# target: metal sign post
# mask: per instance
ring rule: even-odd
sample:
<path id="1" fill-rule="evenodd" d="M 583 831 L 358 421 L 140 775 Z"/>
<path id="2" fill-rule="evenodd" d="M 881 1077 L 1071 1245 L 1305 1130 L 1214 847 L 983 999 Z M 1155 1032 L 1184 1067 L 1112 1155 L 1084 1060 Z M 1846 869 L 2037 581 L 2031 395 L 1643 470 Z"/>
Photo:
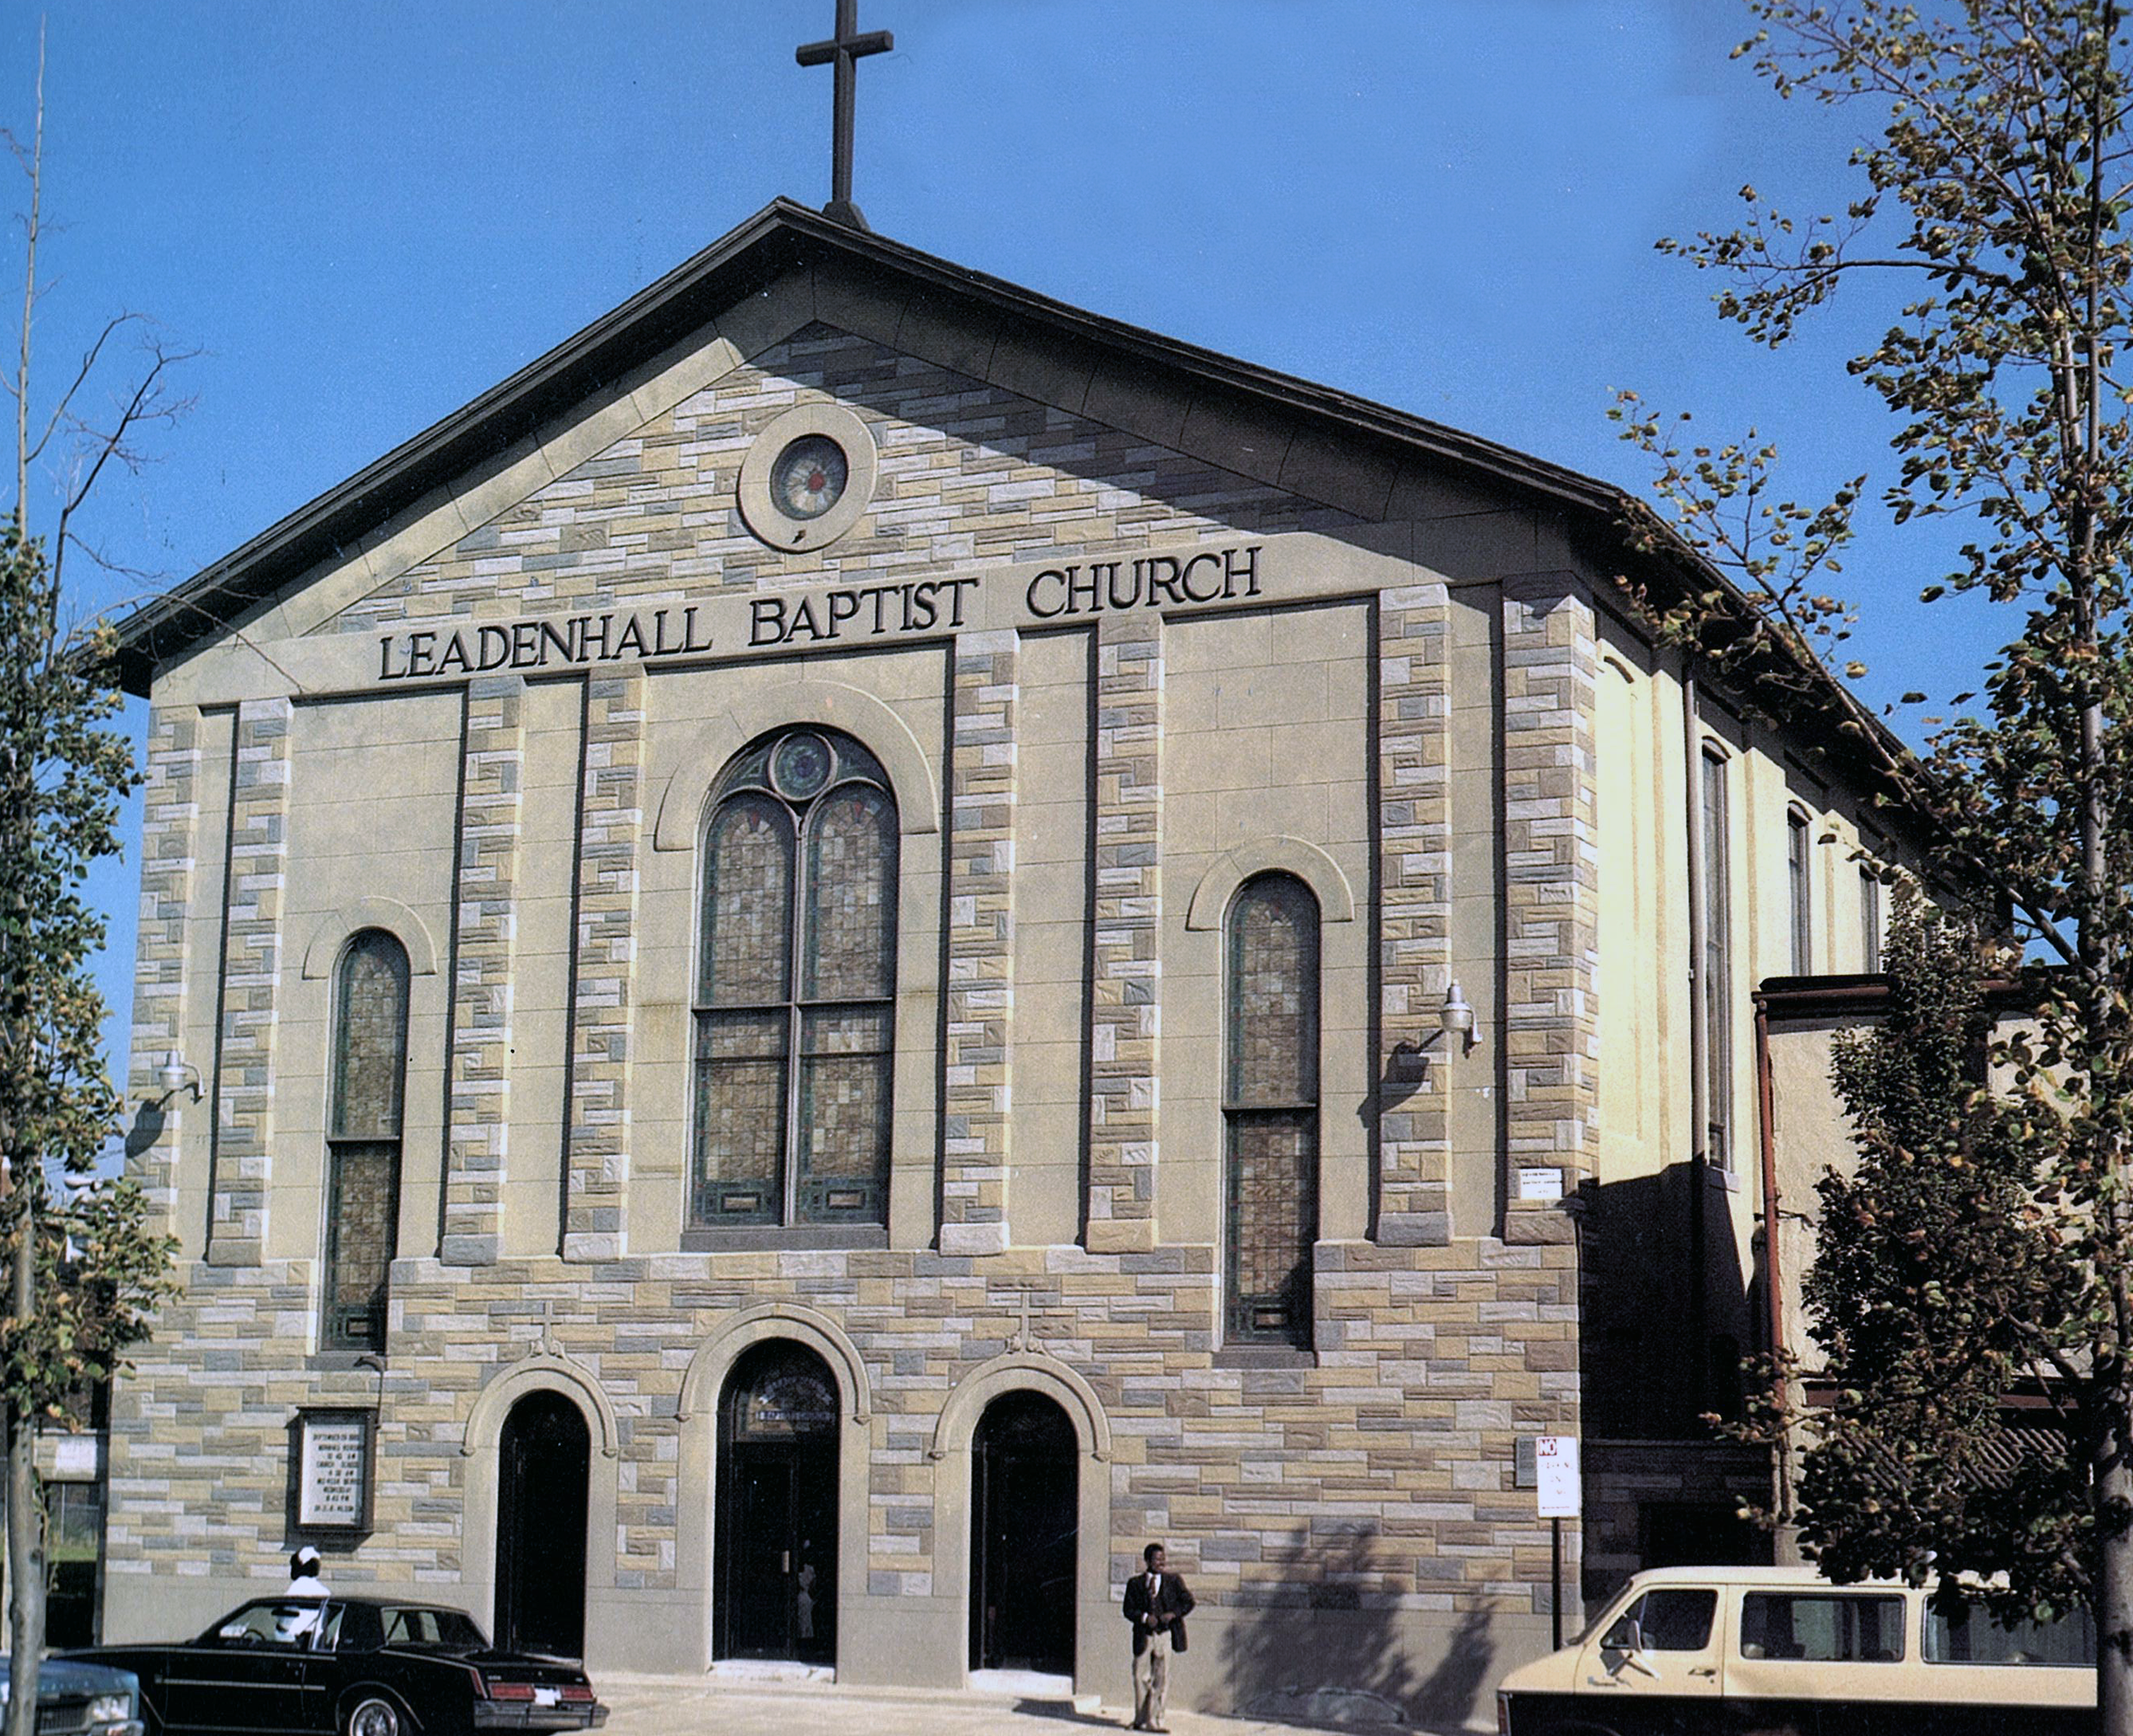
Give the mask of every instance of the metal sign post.
<path id="1" fill-rule="evenodd" d="M 1551 1521 L 1552 1629 L 1554 1648 L 1560 1650 L 1563 1645 L 1561 1521 L 1579 1517 L 1582 1511 L 1582 1487 L 1579 1460 L 1579 1442 L 1577 1437 L 1543 1436 L 1535 1439 L 1535 1465 L 1538 1515 Z"/>

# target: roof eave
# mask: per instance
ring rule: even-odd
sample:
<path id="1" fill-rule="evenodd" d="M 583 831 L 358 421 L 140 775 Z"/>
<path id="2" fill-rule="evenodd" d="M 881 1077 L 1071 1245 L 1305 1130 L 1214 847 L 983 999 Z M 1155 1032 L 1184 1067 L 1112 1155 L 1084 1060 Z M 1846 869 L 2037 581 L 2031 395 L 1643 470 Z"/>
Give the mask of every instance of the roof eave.
<path id="1" fill-rule="evenodd" d="M 337 558 L 428 494 L 509 447 L 642 361 L 701 328 L 756 287 L 799 267 L 834 258 L 862 270 L 875 269 L 1183 376 L 1205 387 L 1276 403 L 1287 409 L 1471 470 L 1563 508 L 1615 517 L 1626 498 L 1611 486 L 1455 429 L 1093 314 L 834 222 L 782 199 L 547 353 L 119 623 L 117 665 L 126 691 L 145 695 L 160 664 L 273 595 L 322 561 Z"/>
<path id="2" fill-rule="evenodd" d="M 608 383 L 707 325 L 753 290 L 796 269 L 834 259 L 849 270 L 875 272 L 1184 378 L 1200 389 L 1244 397 L 1482 477 L 1578 520 L 1623 578 L 1725 592 L 1750 609 L 1733 584 L 1625 491 L 1494 442 L 1357 397 L 1103 316 L 934 257 L 781 198 L 543 356 L 119 623 L 115 660 L 124 688 L 145 696 L 160 665 L 298 580 L 317 564 L 343 554 L 426 496 L 530 435 Z M 1858 729 L 1879 747 L 1908 756 L 1898 740 L 1825 671 L 1824 722 Z M 1874 755 L 1861 748 L 1856 758 L 1869 769 Z"/>

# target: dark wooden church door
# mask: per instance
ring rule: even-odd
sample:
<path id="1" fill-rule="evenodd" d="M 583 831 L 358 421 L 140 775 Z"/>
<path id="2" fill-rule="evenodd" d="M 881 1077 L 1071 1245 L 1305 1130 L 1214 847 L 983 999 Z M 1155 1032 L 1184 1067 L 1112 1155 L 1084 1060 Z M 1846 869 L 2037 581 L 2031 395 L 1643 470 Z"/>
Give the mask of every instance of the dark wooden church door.
<path id="1" fill-rule="evenodd" d="M 1071 1675 L 1073 1668 L 1078 1516 L 1078 1444 L 1071 1422 L 1055 1402 L 1036 1392 L 1005 1394 L 986 1408 L 973 1443 L 973 1551 L 970 1663 L 973 1669 L 1017 1669 Z"/>
<path id="2" fill-rule="evenodd" d="M 583 1656 L 590 1434 L 573 1402 L 556 1392 L 537 1392 L 517 1402 L 507 1419 L 502 1436 L 495 1635 L 499 1647 L 574 1658 Z"/>
<path id="3" fill-rule="evenodd" d="M 717 1657 L 792 1659 L 811 1663 L 834 1663 L 839 1404 L 835 1386 L 820 1360 L 801 1346 L 779 1342 L 761 1345 L 740 1360 L 729 1379 L 721 1408 L 714 1558 L 714 1652 Z"/>

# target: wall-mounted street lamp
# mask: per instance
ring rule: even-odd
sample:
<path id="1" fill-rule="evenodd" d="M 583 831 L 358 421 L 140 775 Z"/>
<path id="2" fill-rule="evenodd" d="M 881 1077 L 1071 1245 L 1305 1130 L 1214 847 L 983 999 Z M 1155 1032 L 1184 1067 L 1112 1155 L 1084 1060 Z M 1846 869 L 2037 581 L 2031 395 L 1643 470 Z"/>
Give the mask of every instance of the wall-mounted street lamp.
<path id="1" fill-rule="evenodd" d="M 157 1078 L 163 1089 L 157 1107 L 166 1106 L 182 1090 L 189 1090 L 194 1103 L 201 1101 L 203 1095 L 203 1086 L 199 1070 L 182 1060 L 177 1051 L 174 1048 L 167 1052 L 166 1059 L 157 1071 Z"/>
<path id="2" fill-rule="evenodd" d="M 1393 1047 L 1391 1078 L 1412 1088 L 1426 1078 L 1432 1051 L 1448 1038 L 1456 1044 L 1456 1053 L 1462 1056 L 1470 1054 L 1479 1042 L 1474 1008 L 1466 999 L 1456 980 L 1449 984 L 1444 999 L 1438 1010 L 1438 1028 L 1421 1040 L 1403 1039 Z"/>
<path id="3" fill-rule="evenodd" d="M 1465 1000 L 1458 981 L 1453 980 L 1450 984 L 1438 1013 L 1439 1031 L 1430 1041 L 1433 1043 L 1438 1036 L 1451 1036 L 1460 1041 L 1462 1054 L 1470 1054 L 1479 1040 L 1476 1034 L 1474 1008 Z"/>

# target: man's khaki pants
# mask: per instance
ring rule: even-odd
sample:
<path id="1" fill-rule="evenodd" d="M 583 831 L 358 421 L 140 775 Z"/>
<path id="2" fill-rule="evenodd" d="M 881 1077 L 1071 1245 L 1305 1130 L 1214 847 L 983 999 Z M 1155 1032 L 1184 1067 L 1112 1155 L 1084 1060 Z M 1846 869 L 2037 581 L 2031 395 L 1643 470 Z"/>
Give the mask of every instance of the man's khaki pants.
<path id="1" fill-rule="evenodd" d="M 1172 1648 L 1171 1631 L 1165 1629 L 1148 1634 L 1146 1647 L 1134 1658 L 1132 1672 L 1135 1693 L 1135 1727 L 1140 1728 L 1160 1727 L 1164 1725 L 1170 1660 Z"/>

